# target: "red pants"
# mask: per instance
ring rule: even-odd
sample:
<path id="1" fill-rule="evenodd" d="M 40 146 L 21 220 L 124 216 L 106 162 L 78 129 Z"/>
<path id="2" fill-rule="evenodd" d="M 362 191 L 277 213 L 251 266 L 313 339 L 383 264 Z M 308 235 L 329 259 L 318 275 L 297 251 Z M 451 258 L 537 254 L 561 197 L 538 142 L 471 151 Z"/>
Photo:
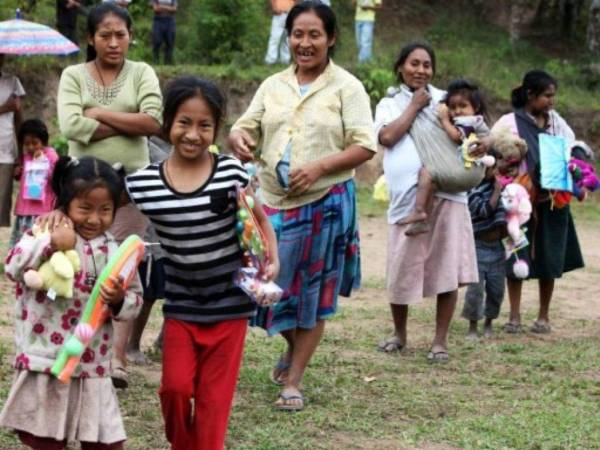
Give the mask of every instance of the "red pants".
<path id="1" fill-rule="evenodd" d="M 67 440 L 59 441 L 51 438 L 35 436 L 29 433 L 22 431 L 17 431 L 17 435 L 23 444 L 35 450 L 61 450 L 65 448 L 67 444 Z M 94 442 L 85 442 L 81 441 L 81 450 L 122 450 L 124 441 L 114 442 L 116 443 L 106 444 Z"/>
<path id="2" fill-rule="evenodd" d="M 167 438 L 174 450 L 223 450 L 228 420 L 239 371 L 247 326 L 247 319 L 223 321 L 213 324 L 199 324 L 173 319 L 166 319 L 164 328 L 163 359 L 163 368 L 161 386 L 159 391 Z M 192 411 L 192 398 L 194 402 Z"/>

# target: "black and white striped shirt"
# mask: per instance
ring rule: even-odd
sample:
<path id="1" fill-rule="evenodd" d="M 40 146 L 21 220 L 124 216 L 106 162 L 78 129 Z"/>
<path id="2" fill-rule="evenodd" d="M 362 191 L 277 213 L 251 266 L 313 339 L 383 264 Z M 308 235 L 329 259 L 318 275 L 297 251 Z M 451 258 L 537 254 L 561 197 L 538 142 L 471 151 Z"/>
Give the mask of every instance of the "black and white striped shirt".
<path id="1" fill-rule="evenodd" d="M 241 290 L 233 285 L 233 274 L 242 264 L 241 258 L 242 254 L 236 232 L 236 185 L 246 186 L 250 178 L 239 161 L 226 155 L 216 155 L 213 171 L 206 183 L 193 193 L 179 193 L 168 184 L 164 175 L 162 162 L 149 165 L 126 178 L 126 186 L 130 197 L 142 213 L 148 216 L 156 231 L 165 254 L 165 271 L 166 275 L 164 316 L 192 322 L 212 322 L 253 316 L 255 306 Z"/>

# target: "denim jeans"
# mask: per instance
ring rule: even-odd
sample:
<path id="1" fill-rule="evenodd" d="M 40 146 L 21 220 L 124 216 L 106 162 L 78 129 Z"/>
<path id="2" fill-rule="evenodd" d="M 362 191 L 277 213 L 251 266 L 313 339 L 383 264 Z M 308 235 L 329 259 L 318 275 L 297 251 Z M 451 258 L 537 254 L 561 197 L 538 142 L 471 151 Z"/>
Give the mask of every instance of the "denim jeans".
<path id="1" fill-rule="evenodd" d="M 359 63 L 366 62 L 372 58 L 372 47 L 373 43 L 374 21 L 355 21 L 355 31 L 358 50 L 358 59 Z"/>
<path id="2" fill-rule="evenodd" d="M 464 304 L 462 315 L 465 319 L 475 321 L 480 320 L 484 317 L 488 319 L 496 319 L 499 314 L 504 295 L 506 274 L 505 265 L 505 251 L 501 241 L 496 241 L 488 242 L 475 239 L 479 278 L 479 282 L 468 286 L 465 296 Z"/>
<path id="3" fill-rule="evenodd" d="M 287 17 L 287 13 L 272 16 L 271 28 L 267 51 L 265 58 L 265 64 L 273 64 L 280 62 L 287 65 L 290 61 L 290 55 L 285 28 L 285 24 Z"/>

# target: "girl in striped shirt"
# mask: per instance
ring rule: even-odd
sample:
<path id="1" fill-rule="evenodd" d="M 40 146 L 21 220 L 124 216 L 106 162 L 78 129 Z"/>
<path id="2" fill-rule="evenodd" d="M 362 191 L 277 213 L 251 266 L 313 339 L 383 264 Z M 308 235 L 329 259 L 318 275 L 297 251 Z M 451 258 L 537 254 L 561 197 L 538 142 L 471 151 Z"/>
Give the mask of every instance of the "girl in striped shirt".
<path id="1" fill-rule="evenodd" d="M 152 221 L 165 255 L 165 283 L 163 365 L 160 395 L 167 437 L 174 449 L 219 450 L 223 448 L 228 419 L 239 370 L 248 320 L 255 312 L 255 305 L 233 282 L 233 275 L 242 265 L 242 255 L 236 231 L 237 185 L 247 186 L 250 178 L 239 161 L 231 157 L 209 152 L 208 148 L 214 141 L 224 117 L 225 99 L 214 84 L 196 77 L 182 77 L 173 81 L 164 93 L 163 130 L 173 146 L 170 156 L 163 162 L 152 164 L 127 177 L 126 184 L 131 200 Z M 270 261 L 266 277 L 272 281 L 280 271 L 275 234 L 257 198 L 254 212 L 269 241 Z"/>

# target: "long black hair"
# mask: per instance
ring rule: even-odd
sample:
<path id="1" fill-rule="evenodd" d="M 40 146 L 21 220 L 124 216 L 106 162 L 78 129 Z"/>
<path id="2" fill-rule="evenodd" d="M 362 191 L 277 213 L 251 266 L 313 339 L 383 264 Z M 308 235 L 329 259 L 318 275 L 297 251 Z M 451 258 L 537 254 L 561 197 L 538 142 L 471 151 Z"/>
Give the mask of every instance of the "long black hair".
<path id="1" fill-rule="evenodd" d="M 215 138 L 226 115 L 226 100 L 225 96 L 219 88 L 213 82 L 194 76 L 183 76 L 173 79 L 167 86 L 165 90 L 163 104 L 163 135 L 168 139 L 172 125 L 178 110 L 182 103 L 194 97 L 199 96 L 206 102 L 210 109 L 215 123 Z"/>
<path id="2" fill-rule="evenodd" d="M 115 15 L 124 21 L 129 32 L 131 32 L 132 26 L 132 21 L 131 17 L 126 9 L 122 8 L 115 4 L 110 2 L 108 3 L 102 3 L 95 6 L 90 9 L 87 20 L 87 32 L 89 38 L 93 38 L 99 25 L 107 15 L 111 14 Z M 88 42 L 87 50 L 86 61 L 91 61 L 95 59 L 97 55 L 95 48 L 90 44 Z"/>
<path id="3" fill-rule="evenodd" d="M 399 69 L 402 67 L 412 52 L 418 49 L 422 49 L 429 55 L 431 62 L 431 66 L 434 76 L 436 71 L 436 58 L 435 53 L 432 47 L 428 44 L 424 42 L 420 42 L 416 41 L 418 42 L 413 42 L 406 45 L 402 48 L 394 64 L 393 69 L 394 73 L 396 76 L 399 83 L 403 82 L 402 74 Z"/>
<path id="4" fill-rule="evenodd" d="M 67 156 L 61 156 L 57 162 L 53 174 L 51 184 L 53 191 L 56 196 L 55 208 L 59 209 L 66 213 L 72 200 L 88 193 L 92 190 L 99 187 L 103 187 L 107 189 L 113 201 L 115 213 L 120 203 L 120 199 L 123 188 L 123 175 L 106 162 L 94 157 L 84 157 L 77 159 Z"/>
<path id="5" fill-rule="evenodd" d="M 330 6 L 318 0 L 306 0 L 294 5 L 287 15 L 285 27 L 288 37 L 291 35 L 295 19 L 300 15 L 306 12 L 313 11 L 323 23 L 323 27 L 328 38 L 329 39 L 336 38 L 336 42 L 337 44 L 339 34 L 338 29 L 336 16 Z M 333 55 L 335 48 L 335 44 L 328 48 L 327 56 L 330 57 Z"/>
<path id="6" fill-rule="evenodd" d="M 527 103 L 530 95 L 536 97 L 542 94 L 547 89 L 552 86 L 558 89 L 558 84 L 555 78 L 543 70 L 535 69 L 526 73 L 520 86 L 512 90 L 511 95 L 511 103 L 514 108 L 523 108 Z"/>

